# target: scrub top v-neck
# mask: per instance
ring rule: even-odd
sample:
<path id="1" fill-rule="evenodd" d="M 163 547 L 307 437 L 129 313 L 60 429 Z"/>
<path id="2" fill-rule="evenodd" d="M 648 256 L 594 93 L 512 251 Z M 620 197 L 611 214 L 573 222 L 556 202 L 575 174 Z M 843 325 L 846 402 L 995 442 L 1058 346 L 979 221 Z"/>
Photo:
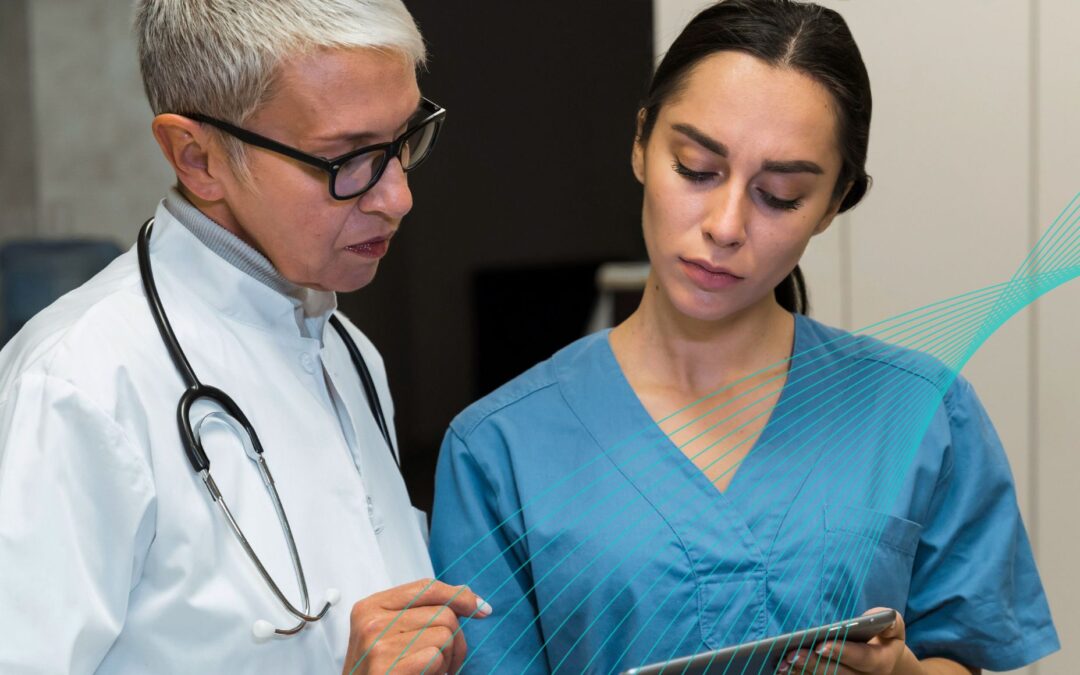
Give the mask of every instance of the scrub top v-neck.
<path id="1" fill-rule="evenodd" d="M 906 616 L 909 646 L 919 655 L 937 655 L 997 671 L 1017 667 L 1057 649 L 1057 639 L 1015 500 L 1015 491 L 1001 444 L 969 385 L 931 358 L 840 331 L 797 314 L 790 373 L 768 422 L 723 492 L 662 432 L 628 384 L 611 350 L 606 331 L 581 339 L 474 404 L 453 421 L 444 441 L 436 481 L 432 555 L 440 579 L 469 585 L 499 610 L 485 621 L 465 621 L 470 653 L 465 672 L 609 672 L 854 616 L 874 606 L 895 607 Z"/>

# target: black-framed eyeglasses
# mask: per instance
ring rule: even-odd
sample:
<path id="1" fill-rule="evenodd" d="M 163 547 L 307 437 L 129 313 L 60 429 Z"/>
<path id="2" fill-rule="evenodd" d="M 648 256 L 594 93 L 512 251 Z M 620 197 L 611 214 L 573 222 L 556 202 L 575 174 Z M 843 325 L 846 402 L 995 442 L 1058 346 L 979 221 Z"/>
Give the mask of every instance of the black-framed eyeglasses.
<path id="1" fill-rule="evenodd" d="M 200 113 L 181 113 L 184 117 L 213 126 L 245 143 L 289 157 L 324 171 L 329 175 L 329 193 L 336 200 L 346 200 L 354 198 L 368 191 L 378 182 L 392 158 L 399 158 L 403 171 L 408 172 L 420 165 L 431 153 L 447 111 L 429 99 L 422 98 L 417 114 L 404 132 L 392 141 L 363 147 L 333 158 L 328 159 L 308 154 L 300 150 L 256 133 Z"/>

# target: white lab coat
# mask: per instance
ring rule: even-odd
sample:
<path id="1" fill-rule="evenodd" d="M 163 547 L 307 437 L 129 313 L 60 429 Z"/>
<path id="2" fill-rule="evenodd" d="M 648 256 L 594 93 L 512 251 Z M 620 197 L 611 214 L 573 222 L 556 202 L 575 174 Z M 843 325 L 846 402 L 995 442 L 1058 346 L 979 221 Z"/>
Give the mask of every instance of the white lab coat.
<path id="1" fill-rule="evenodd" d="M 162 206 L 157 210 L 151 249 L 156 282 L 168 316 L 200 380 L 229 392 L 257 429 L 295 537 L 315 610 L 329 587 L 340 589 L 343 600 L 322 620 L 293 637 L 258 643 L 252 635 L 253 621 L 264 618 L 280 628 L 295 624 L 262 581 L 189 463 L 177 434 L 176 405 L 184 387 L 156 331 L 143 293 L 134 249 L 31 321 L 0 354 L 0 673 L 340 673 L 348 643 L 350 604 L 377 591 L 432 574 L 423 533 L 396 466 L 371 415 L 359 379 L 342 342 L 325 320 L 334 305 L 332 294 L 310 294 L 306 312 L 322 316 L 324 342 L 301 336 L 295 302 L 237 269 L 203 245 Z M 264 485 L 235 436 L 220 423 L 208 423 L 203 432 L 213 477 L 264 564 L 294 605 L 300 597 L 285 541 Z M 346 321 L 370 368 L 390 424 L 393 413 L 382 360 L 370 342 Z M 335 395 L 343 401 L 349 423 L 342 427 L 332 402 Z M 360 457 L 355 457 L 344 435 L 354 434 Z M 193 417 L 200 419 L 211 410 L 201 404 Z"/>

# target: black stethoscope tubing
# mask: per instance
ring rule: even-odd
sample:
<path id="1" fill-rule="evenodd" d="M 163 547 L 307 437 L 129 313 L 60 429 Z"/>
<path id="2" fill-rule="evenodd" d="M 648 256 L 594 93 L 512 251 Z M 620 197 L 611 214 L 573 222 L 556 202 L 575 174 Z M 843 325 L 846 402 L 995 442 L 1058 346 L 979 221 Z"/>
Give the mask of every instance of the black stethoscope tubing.
<path id="1" fill-rule="evenodd" d="M 161 337 L 175 366 L 183 378 L 186 389 L 178 404 L 177 419 L 180 433 L 189 462 L 197 473 L 209 469 L 209 461 L 191 425 L 190 410 L 196 399 L 204 398 L 216 402 L 241 424 L 251 438 L 255 451 L 261 456 L 263 449 L 254 428 L 237 404 L 223 390 L 203 384 L 199 381 L 172 328 L 158 293 L 151 266 L 149 244 L 154 218 L 149 218 L 140 229 L 137 248 L 140 273 L 151 313 Z M 336 315 L 331 315 L 329 321 L 343 342 L 359 375 L 371 413 L 389 450 L 400 469 L 400 461 L 390 436 L 378 393 L 366 362 L 359 350 Z"/>
<path id="2" fill-rule="evenodd" d="M 256 621 L 252 629 L 257 639 L 265 639 L 275 634 L 285 636 L 296 634 L 310 623 L 321 620 L 339 597 L 336 590 L 328 589 L 326 602 L 319 612 L 312 614 L 307 584 L 294 538 L 257 434 L 250 422 L 233 399 L 220 389 L 200 383 L 180 344 L 165 312 L 153 277 L 149 246 L 154 219 L 150 218 L 140 229 L 137 244 L 137 254 L 142 282 L 153 319 L 172 361 L 182 377 L 185 387 L 177 406 L 177 424 L 187 457 L 196 473 L 203 481 L 212 499 L 219 507 L 237 539 L 260 575 L 284 608 L 300 622 L 288 628 L 280 629 L 263 620 Z M 233 516 L 210 473 L 210 463 L 203 449 L 200 437 L 191 421 L 191 410 L 195 402 L 203 398 L 216 403 L 244 430 L 250 445 L 245 444 L 245 451 L 257 467 L 275 508 L 289 551 L 301 596 L 301 608 L 296 607 L 283 593 L 261 561 Z M 331 315 L 329 321 L 343 342 L 358 373 L 372 414 L 389 449 L 400 470 L 400 463 L 393 446 L 376 387 L 361 353 L 336 315 Z"/>

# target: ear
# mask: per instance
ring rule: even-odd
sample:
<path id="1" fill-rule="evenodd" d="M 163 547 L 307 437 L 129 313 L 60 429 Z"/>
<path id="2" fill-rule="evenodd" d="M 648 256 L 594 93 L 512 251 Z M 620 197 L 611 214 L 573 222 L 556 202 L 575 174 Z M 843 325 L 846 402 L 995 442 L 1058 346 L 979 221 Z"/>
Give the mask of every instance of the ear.
<path id="1" fill-rule="evenodd" d="M 829 209 L 817 225 L 813 231 L 812 236 L 820 234 L 827 230 L 838 213 L 840 206 L 846 198 L 847 194 L 849 193 L 853 183 L 849 182 L 843 193 L 831 202 Z"/>
<path id="2" fill-rule="evenodd" d="M 644 141 L 642 138 L 642 133 L 645 115 L 645 110 L 641 109 L 638 113 L 637 118 L 637 122 L 635 135 L 633 143 L 631 160 L 633 173 L 639 182 L 644 184 L 645 169 L 644 166 Z"/>
<path id="3" fill-rule="evenodd" d="M 155 117 L 152 123 L 153 134 L 166 159 L 172 166 L 179 180 L 187 190 L 200 199 L 210 202 L 219 201 L 224 197 L 225 191 L 221 179 L 228 174 L 228 163 L 223 149 L 200 123 L 177 114 L 162 114 Z"/>

